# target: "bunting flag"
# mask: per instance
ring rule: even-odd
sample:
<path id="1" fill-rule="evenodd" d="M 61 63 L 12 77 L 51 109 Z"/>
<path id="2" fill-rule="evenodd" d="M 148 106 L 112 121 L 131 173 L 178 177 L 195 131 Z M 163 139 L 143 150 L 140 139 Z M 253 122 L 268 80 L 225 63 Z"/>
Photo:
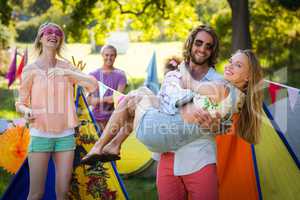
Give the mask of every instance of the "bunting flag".
<path id="1" fill-rule="evenodd" d="M 145 86 L 147 87 L 156 94 L 158 93 L 159 89 L 159 85 L 157 72 L 156 55 L 154 51 L 151 59 L 148 65 L 147 70 L 147 77 L 144 83 Z"/>
<path id="2" fill-rule="evenodd" d="M 23 55 L 20 63 L 17 70 L 16 75 L 17 78 L 21 78 L 21 75 L 24 67 L 27 63 L 28 57 L 28 52 L 27 47 Z"/>
<path id="3" fill-rule="evenodd" d="M 104 95 L 109 88 L 109 87 L 102 83 L 103 82 L 98 81 L 99 95 L 100 98 L 103 98 Z"/>
<path id="4" fill-rule="evenodd" d="M 290 104 L 291 109 L 294 110 L 294 107 L 296 103 L 299 93 L 299 90 L 297 89 L 292 88 L 288 88 L 288 96 Z"/>
<path id="5" fill-rule="evenodd" d="M 114 90 L 113 95 L 113 100 L 115 109 L 118 104 L 126 95 L 123 94 L 119 92 Z"/>
<path id="6" fill-rule="evenodd" d="M 279 89 L 280 89 L 282 88 L 278 85 L 271 82 L 269 84 L 269 88 L 268 88 L 271 98 L 272 105 L 274 102 L 275 104 L 276 98 L 276 96 Z"/>
<path id="7" fill-rule="evenodd" d="M 16 64 L 17 60 L 17 49 L 15 49 L 14 53 L 13 58 L 9 67 L 8 72 L 6 75 L 6 77 L 8 80 L 8 87 L 10 87 L 15 80 L 16 76 L 16 68 L 17 62 Z"/>
<path id="8" fill-rule="evenodd" d="M 112 98 L 113 96 L 114 108 L 115 106 L 115 109 L 118 104 L 126 95 L 119 92 L 120 91 L 115 90 L 112 88 L 111 88 L 103 83 L 99 81 L 98 80 L 99 93 L 99 97 L 102 98 L 103 98 L 103 97 L 107 90 L 111 90 L 113 93 Z"/>

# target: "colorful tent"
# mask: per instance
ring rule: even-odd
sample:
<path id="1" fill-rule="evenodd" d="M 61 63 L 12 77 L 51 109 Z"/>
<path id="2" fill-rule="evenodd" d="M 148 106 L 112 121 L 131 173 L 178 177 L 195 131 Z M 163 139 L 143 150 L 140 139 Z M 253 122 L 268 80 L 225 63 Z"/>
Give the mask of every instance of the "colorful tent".
<path id="1" fill-rule="evenodd" d="M 298 95 L 291 95 L 292 88 L 267 81 L 266 83 L 269 93 L 263 106 L 264 111 L 261 142 L 257 145 L 251 145 L 245 142 L 233 133 L 223 136 L 217 136 L 217 163 L 219 182 L 219 190 L 220 200 L 240 200 L 238 199 L 249 200 L 264 199 L 279 200 L 285 199 L 292 200 L 300 200 L 300 167 L 299 163 L 300 149 L 300 143 L 299 126 L 296 124 L 300 122 L 300 105 L 299 90 L 293 87 L 293 93 Z M 273 84 L 277 85 L 276 90 Z M 269 105 L 265 104 L 270 101 Z"/>
<path id="2" fill-rule="evenodd" d="M 75 102 L 79 119 L 81 121 L 81 125 L 77 131 L 75 157 L 73 175 L 69 194 L 71 199 L 82 199 L 86 200 L 95 199 L 110 199 L 127 200 L 128 198 L 125 188 L 113 162 L 107 163 L 99 163 L 94 166 L 88 166 L 80 165 L 80 160 L 90 149 L 98 138 L 99 130 L 91 113 L 90 112 L 81 87 L 78 87 L 76 94 L 76 102 Z M 29 187 L 29 172 L 27 159 L 25 161 L 14 177 L 13 180 L 2 197 L 2 200 L 23 200 L 27 198 Z M 47 200 L 51 199 L 55 200 L 55 189 L 54 185 L 55 181 L 55 171 L 52 158 L 49 163 L 47 179 L 45 189 L 45 193 L 43 199 Z"/>

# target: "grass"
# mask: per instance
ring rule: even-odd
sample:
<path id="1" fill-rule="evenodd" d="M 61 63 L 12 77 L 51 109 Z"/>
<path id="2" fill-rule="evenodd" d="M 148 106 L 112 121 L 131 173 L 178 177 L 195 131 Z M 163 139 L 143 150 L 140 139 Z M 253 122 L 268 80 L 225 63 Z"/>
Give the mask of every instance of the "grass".
<path id="1" fill-rule="evenodd" d="M 140 199 L 149 200 L 154 200 L 158 199 L 157 195 L 155 182 L 155 178 L 147 178 L 131 177 L 133 178 L 123 179 L 128 195 L 129 195 L 129 199 L 134 200 L 142 200 Z"/>
<path id="2" fill-rule="evenodd" d="M 11 175 L 2 169 L 0 167 L 0 177 L 1 175 L 0 184 L 0 198 L 6 189 L 9 182 L 11 181 L 12 175 Z"/>

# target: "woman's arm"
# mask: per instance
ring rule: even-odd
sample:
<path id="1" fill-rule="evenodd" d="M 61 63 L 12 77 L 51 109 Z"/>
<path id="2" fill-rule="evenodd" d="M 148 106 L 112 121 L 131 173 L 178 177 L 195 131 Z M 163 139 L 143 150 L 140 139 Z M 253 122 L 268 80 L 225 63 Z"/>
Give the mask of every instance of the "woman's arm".
<path id="1" fill-rule="evenodd" d="M 21 82 L 19 90 L 19 97 L 15 104 L 16 110 L 16 111 L 21 113 L 24 114 L 24 118 L 28 120 L 33 120 L 34 118 L 32 113 L 32 109 L 30 107 L 30 96 L 32 88 L 33 80 L 33 73 L 34 67 L 32 66 L 26 66 L 23 71 L 21 77 Z"/>
<path id="2" fill-rule="evenodd" d="M 180 72 L 182 76 L 181 79 L 181 86 L 184 88 L 192 90 L 192 91 L 201 95 L 208 96 L 214 103 L 218 103 L 222 101 L 223 99 L 227 97 L 228 93 L 226 86 L 222 83 L 214 81 L 201 82 L 194 80 L 188 71 L 185 67 L 186 66 L 180 66 Z"/>
<path id="3" fill-rule="evenodd" d="M 51 68 L 48 72 L 48 77 L 49 77 L 57 75 L 65 76 L 69 78 L 75 83 L 82 86 L 87 89 L 88 92 L 92 92 L 95 90 L 96 90 L 98 84 L 96 79 L 93 76 L 87 75 L 78 70 L 68 67 L 70 68 L 54 67 L 56 68 Z"/>

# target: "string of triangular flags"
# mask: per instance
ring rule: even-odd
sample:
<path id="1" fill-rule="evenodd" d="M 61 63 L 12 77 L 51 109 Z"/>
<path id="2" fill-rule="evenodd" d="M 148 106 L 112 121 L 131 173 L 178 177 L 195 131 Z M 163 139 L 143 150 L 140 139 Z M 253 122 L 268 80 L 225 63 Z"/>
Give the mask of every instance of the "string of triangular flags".
<path id="1" fill-rule="evenodd" d="M 6 75 L 6 79 L 8 80 L 8 87 L 10 87 L 16 79 L 17 78 L 21 79 L 21 75 L 24 67 L 27 63 L 28 61 L 28 49 L 26 48 L 23 54 L 20 62 L 17 68 L 17 59 L 18 53 L 17 48 L 15 48 L 10 65 L 8 69 L 8 71 Z"/>
<path id="2" fill-rule="evenodd" d="M 276 102 L 276 98 L 278 91 L 279 91 L 283 88 L 286 88 L 288 93 L 288 97 L 290 104 L 291 109 L 294 110 L 294 107 L 296 103 L 300 93 L 300 90 L 296 88 L 292 87 L 282 84 L 274 82 L 267 80 L 263 80 L 270 85 L 268 85 L 268 90 L 270 95 L 272 104 Z"/>
<path id="3" fill-rule="evenodd" d="M 99 95 L 100 98 L 103 98 L 105 93 L 106 93 L 107 90 L 111 90 L 113 93 L 112 97 L 113 97 L 114 106 L 116 107 L 118 104 L 126 95 L 106 85 L 100 81 L 98 81 Z"/>

